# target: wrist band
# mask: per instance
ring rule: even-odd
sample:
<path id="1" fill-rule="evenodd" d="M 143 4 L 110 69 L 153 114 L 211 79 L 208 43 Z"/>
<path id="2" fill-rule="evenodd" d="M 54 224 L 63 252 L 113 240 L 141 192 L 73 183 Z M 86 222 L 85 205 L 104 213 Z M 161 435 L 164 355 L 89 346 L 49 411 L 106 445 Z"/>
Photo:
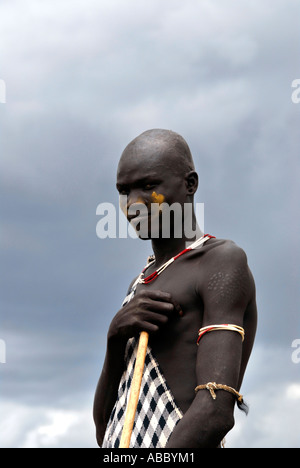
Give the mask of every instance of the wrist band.
<path id="1" fill-rule="evenodd" d="M 248 405 L 244 402 L 243 398 L 244 397 L 233 388 L 229 386 L 221 384 L 217 384 L 214 382 L 208 382 L 208 383 L 204 385 L 200 385 L 195 388 L 195 393 L 196 393 L 200 390 L 201 390 L 205 389 L 209 391 L 214 401 L 215 399 L 216 401 L 216 396 L 215 391 L 218 390 L 222 390 L 226 391 L 230 393 L 236 398 L 239 409 L 243 411 L 244 411 L 247 415 L 249 410 Z"/>
<path id="2" fill-rule="evenodd" d="M 196 393 L 200 390 L 207 389 L 210 393 L 213 399 L 215 400 L 216 398 L 215 390 L 224 390 L 233 394 L 238 401 L 239 403 L 243 403 L 243 396 L 240 394 L 233 388 L 226 385 L 221 384 L 217 384 L 214 382 L 210 382 L 204 385 L 200 385 L 195 388 L 195 393 Z"/>

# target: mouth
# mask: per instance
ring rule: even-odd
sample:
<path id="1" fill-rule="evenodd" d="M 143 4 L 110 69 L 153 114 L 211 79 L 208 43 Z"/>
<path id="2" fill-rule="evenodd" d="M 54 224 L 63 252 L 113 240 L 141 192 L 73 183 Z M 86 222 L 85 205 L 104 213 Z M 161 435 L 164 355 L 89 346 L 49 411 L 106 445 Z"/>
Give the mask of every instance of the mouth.
<path id="1" fill-rule="evenodd" d="M 128 220 L 130 224 L 140 239 L 148 239 L 150 238 L 151 226 L 152 226 L 151 221 L 151 217 L 149 213 L 148 215 L 146 215 L 128 216 Z"/>
<path id="2" fill-rule="evenodd" d="M 137 216 L 132 215 L 128 215 L 127 218 L 130 224 L 134 226 L 134 227 L 138 225 L 139 223 L 143 224 L 144 223 L 149 223 L 150 219 L 151 218 L 149 214 L 147 215 L 135 215 Z"/>

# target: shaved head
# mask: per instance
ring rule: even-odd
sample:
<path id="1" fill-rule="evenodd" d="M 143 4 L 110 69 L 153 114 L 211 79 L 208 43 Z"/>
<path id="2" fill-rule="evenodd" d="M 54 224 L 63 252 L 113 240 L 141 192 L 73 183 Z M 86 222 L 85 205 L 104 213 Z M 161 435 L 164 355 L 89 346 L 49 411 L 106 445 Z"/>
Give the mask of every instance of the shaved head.
<path id="1" fill-rule="evenodd" d="M 147 235 L 140 238 L 150 238 L 150 234 L 157 238 L 155 232 L 159 237 L 163 233 L 162 226 L 163 213 L 168 213 L 170 219 L 167 223 L 167 228 L 172 230 L 167 237 L 175 235 L 175 226 L 182 228 L 182 224 L 188 219 L 187 223 L 194 229 L 196 222 L 193 203 L 195 193 L 198 187 L 198 176 L 195 170 L 191 152 L 187 143 L 179 134 L 169 130 L 153 129 L 143 133 L 130 142 L 123 152 L 118 165 L 116 187 L 120 195 L 125 196 L 126 200 L 122 199 L 124 213 L 129 221 L 133 214 L 128 212 L 132 206 L 135 210 L 139 210 L 138 206 L 145 205 L 149 211 L 153 205 L 159 205 L 159 210 L 155 219 L 146 222 Z M 172 206 L 181 206 L 179 215 L 180 219 L 175 221 L 170 212 Z M 192 209 L 189 214 L 183 212 L 186 203 L 190 203 Z"/>
<path id="2" fill-rule="evenodd" d="M 172 172 L 183 176 L 189 172 L 195 170 L 193 159 L 188 145 L 182 136 L 170 130 L 158 129 L 152 129 L 143 133 L 130 142 L 122 154 L 120 162 L 126 158 L 136 159 L 141 161 L 146 158 L 154 161 L 156 159 L 161 159 L 161 163 L 168 166 Z"/>

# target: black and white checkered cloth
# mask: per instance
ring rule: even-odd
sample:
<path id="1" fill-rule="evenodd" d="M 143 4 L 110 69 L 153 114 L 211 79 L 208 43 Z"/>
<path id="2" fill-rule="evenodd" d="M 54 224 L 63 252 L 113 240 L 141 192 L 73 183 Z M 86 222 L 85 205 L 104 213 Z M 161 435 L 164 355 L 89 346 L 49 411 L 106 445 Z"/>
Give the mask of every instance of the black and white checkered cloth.
<path id="1" fill-rule="evenodd" d="M 130 448 L 164 448 L 176 425 L 183 416 L 182 412 L 177 406 L 171 392 L 161 371 L 159 365 L 148 346 L 146 355 L 144 372 L 141 385 L 141 389 L 130 444 Z M 119 386 L 118 397 L 110 417 L 107 427 L 103 443 L 102 448 L 118 448 L 123 428 L 126 409 L 133 374 L 138 344 L 137 339 L 133 338 L 128 341 L 126 352 L 126 369 L 123 374 Z"/>

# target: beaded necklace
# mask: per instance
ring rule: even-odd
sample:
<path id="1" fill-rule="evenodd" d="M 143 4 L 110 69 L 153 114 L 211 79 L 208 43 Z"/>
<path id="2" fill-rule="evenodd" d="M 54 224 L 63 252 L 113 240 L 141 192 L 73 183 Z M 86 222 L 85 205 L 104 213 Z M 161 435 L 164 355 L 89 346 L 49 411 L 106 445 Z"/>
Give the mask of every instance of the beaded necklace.
<path id="1" fill-rule="evenodd" d="M 138 283 L 143 284 L 148 284 L 153 281 L 170 265 L 181 256 L 186 253 L 199 247 L 205 243 L 208 240 L 216 237 L 206 234 L 197 240 L 187 248 L 182 251 L 178 254 L 170 259 L 161 266 L 155 271 L 144 279 L 144 274 L 147 269 L 155 262 L 155 258 L 151 259 L 151 261 L 146 265 L 137 279 L 134 286 L 136 286 Z"/>

